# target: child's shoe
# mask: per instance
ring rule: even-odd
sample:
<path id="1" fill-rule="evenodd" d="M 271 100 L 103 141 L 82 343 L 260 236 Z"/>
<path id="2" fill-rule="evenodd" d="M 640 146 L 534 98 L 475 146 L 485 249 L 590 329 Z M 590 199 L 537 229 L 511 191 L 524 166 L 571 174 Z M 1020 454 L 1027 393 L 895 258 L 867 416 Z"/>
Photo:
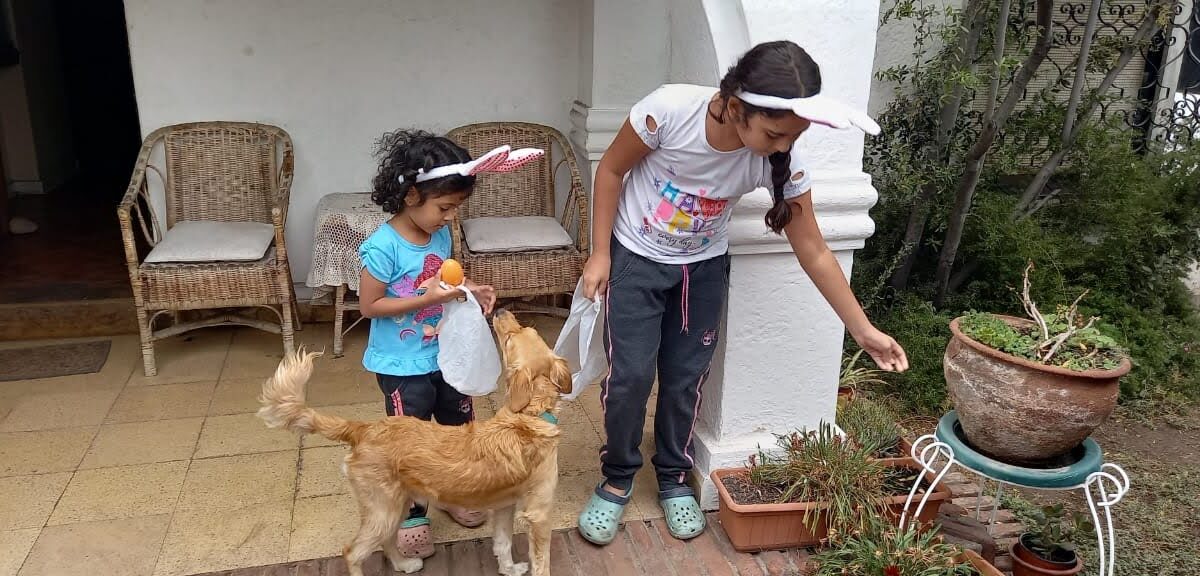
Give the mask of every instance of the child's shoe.
<path id="1" fill-rule="evenodd" d="M 421 516 L 407 519 L 402 524 L 397 534 L 397 546 L 401 555 L 406 558 L 417 558 L 424 559 L 433 555 L 435 550 L 432 538 L 430 521 L 427 517 Z"/>

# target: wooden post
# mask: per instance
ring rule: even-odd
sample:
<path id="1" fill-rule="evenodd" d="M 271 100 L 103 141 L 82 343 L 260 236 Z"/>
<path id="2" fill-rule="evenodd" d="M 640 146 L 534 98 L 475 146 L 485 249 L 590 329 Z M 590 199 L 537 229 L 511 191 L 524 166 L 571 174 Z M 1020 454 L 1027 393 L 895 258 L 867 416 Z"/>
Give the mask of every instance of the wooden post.
<path id="1" fill-rule="evenodd" d="M 0 241 L 3 241 L 9 234 L 9 226 L 10 218 L 8 206 L 9 202 L 8 194 L 7 177 L 4 168 L 4 161 L 3 148 L 0 146 Z"/>

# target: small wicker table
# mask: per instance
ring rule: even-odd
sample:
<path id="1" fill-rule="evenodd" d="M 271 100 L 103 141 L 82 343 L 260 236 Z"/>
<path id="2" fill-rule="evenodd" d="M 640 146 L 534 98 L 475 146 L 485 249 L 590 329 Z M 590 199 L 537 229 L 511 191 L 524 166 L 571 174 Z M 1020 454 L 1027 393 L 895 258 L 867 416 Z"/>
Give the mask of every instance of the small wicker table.
<path id="1" fill-rule="evenodd" d="M 343 337 L 354 325 L 344 329 L 343 322 L 347 308 L 357 309 L 357 294 L 362 266 L 358 253 L 359 246 L 391 216 L 371 201 L 370 193 L 332 193 L 323 197 L 318 204 L 316 213 L 312 265 L 305 284 L 313 289 L 313 304 L 329 304 L 331 295 L 334 308 L 333 356 L 340 357 L 343 352 Z"/>

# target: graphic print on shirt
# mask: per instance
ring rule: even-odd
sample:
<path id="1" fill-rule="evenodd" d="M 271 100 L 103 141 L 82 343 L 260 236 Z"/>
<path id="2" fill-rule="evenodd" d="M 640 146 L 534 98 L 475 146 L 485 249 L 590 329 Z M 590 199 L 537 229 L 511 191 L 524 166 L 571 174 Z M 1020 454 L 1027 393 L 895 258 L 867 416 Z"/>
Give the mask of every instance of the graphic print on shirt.
<path id="1" fill-rule="evenodd" d="M 671 180 L 664 181 L 656 176 L 654 183 L 660 197 L 659 203 L 652 211 L 655 220 L 665 225 L 665 231 L 660 230 L 653 239 L 658 244 L 672 248 L 684 254 L 695 252 L 710 243 L 715 234 L 720 220 L 728 204 L 728 200 L 724 199 L 706 197 L 709 191 L 704 188 L 699 189 L 695 195 L 679 189 Z M 643 234 L 651 234 L 651 228 L 648 221 L 643 222 Z"/>
<path id="2" fill-rule="evenodd" d="M 423 343 L 430 343 L 436 339 L 443 313 L 443 306 L 439 304 L 393 318 L 399 328 L 401 341 L 420 334 Z M 394 297 L 405 298 L 413 297 L 423 293 L 424 289 L 420 287 L 422 283 L 436 275 L 443 262 L 442 258 L 435 254 L 427 254 L 424 260 L 422 269 L 415 279 L 406 274 L 398 281 L 388 287 Z"/>

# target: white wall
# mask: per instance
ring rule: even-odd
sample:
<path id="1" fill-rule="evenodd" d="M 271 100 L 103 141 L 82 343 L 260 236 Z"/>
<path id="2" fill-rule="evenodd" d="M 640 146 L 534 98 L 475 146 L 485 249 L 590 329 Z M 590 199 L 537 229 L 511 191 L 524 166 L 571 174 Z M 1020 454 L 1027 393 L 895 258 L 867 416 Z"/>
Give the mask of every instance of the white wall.
<path id="1" fill-rule="evenodd" d="M 713 86 L 719 85 L 720 76 L 724 71 L 720 70 L 714 45 L 713 35 L 701 0 L 670 0 L 669 5 L 670 44 L 669 49 L 669 81 L 673 83 L 683 83 Z"/>
<path id="2" fill-rule="evenodd" d="M 674 0 L 579 0 L 579 39 L 580 51 L 578 92 L 570 113 L 572 127 L 569 137 L 576 150 L 587 188 L 591 188 L 591 177 L 602 155 L 627 117 L 629 108 L 640 99 L 667 81 L 670 62 L 670 39 L 669 4 Z"/>
<path id="3" fill-rule="evenodd" d="M 894 18 L 878 29 L 878 37 L 875 51 L 873 72 L 901 65 L 911 65 L 915 63 L 913 52 L 917 34 L 912 20 L 899 20 Z M 894 99 L 896 87 L 893 83 L 873 78 L 870 93 L 869 113 L 877 115 Z M 926 5 L 936 7 L 940 14 L 944 14 L 944 9 L 951 6 L 961 6 L 964 0 L 926 0 Z M 880 17 L 889 8 L 894 5 L 895 0 L 882 0 L 880 8 Z M 933 43 L 924 48 L 929 55 L 941 48 L 940 43 Z M 945 22 L 940 17 L 936 22 Z"/>
<path id="4" fill-rule="evenodd" d="M 375 164 L 371 155 L 375 139 L 385 131 L 406 127 L 419 127 L 443 132 L 457 125 L 478 121 L 519 120 L 549 124 L 567 133 L 570 109 L 579 87 L 579 0 L 204 0 L 125 0 L 131 55 L 141 124 L 144 134 L 170 123 L 217 119 L 257 121 L 281 126 L 291 134 L 296 144 L 296 167 L 287 235 L 294 276 L 302 282 L 310 268 L 315 206 L 322 194 L 368 190 Z"/>

